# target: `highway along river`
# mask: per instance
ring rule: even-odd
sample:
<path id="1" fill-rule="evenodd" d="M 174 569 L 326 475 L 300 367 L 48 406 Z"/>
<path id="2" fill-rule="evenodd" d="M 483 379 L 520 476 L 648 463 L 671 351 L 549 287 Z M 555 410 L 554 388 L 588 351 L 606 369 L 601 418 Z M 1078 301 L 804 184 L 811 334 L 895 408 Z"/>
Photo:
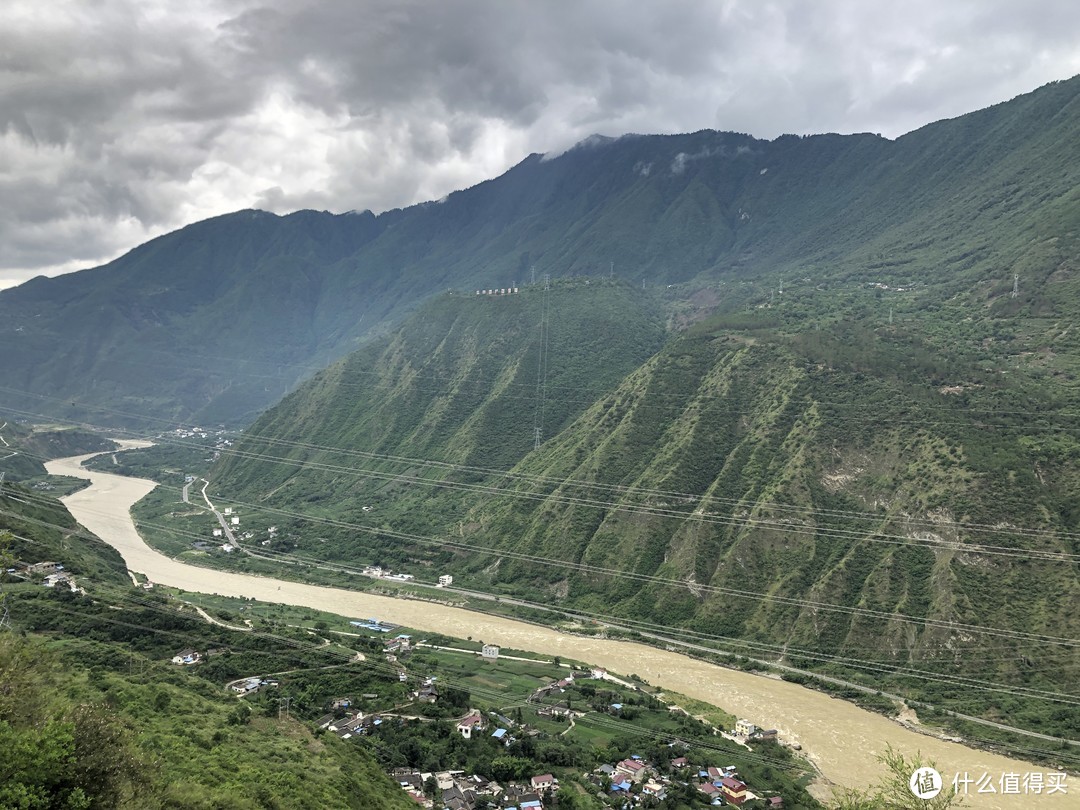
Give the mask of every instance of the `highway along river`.
<path id="1" fill-rule="evenodd" d="M 84 469 L 80 464 L 94 454 L 55 460 L 46 465 L 49 473 L 89 479 L 92 485 L 63 499 L 77 521 L 121 553 L 129 569 L 157 583 L 185 590 L 314 608 L 353 618 L 373 616 L 420 630 L 477 639 L 507 647 L 583 661 L 622 674 L 634 673 L 656 686 L 711 703 L 766 728 L 778 728 L 782 740 L 799 743 L 826 779 L 837 785 L 861 788 L 877 781 L 885 772 L 876 757 L 889 745 L 911 756 L 920 751 L 933 761 L 950 784 L 954 775 L 966 775 L 973 780 L 962 806 L 977 808 L 1080 808 L 1080 777 L 1068 777 L 1066 793 L 1001 794 L 1001 779 L 1015 773 L 1021 781 L 1029 774 L 1039 774 L 1045 783 L 1053 769 L 975 750 L 914 732 L 885 717 L 815 691 L 774 678 L 737 671 L 698 661 L 680 654 L 630 642 L 579 637 L 519 621 L 434 604 L 198 567 L 178 562 L 150 548 L 139 535 L 130 516 L 130 507 L 157 486 L 154 482 Z M 974 781 L 988 774 L 997 793 L 976 795 Z M 813 791 L 823 797 L 829 792 L 823 783 Z M 126 448 L 143 445 L 126 441 Z"/>

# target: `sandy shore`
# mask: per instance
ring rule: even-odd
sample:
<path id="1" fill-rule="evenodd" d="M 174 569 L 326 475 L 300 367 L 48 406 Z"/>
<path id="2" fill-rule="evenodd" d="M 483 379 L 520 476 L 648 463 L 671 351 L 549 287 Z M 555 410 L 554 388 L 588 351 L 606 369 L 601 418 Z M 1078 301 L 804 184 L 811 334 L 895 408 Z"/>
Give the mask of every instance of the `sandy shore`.
<path id="1" fill-rule="evenodd" d="M 1080 778 L 1067 780 L 1068 794 L 1000 795 L 999 781 L 1004 774 L 1042 773 L 1044 780 L 1051 769 L 979 751 L 918 734 L 886 718 L 809 689 L 775 679 L 727 669 L 640 644 L 578 637 L 517 621 L 424 602 L 395 599 L 358 592 L 201 568 L 175 561 L 149 548 L 136 531 L 128 510 L 156 486 L 155 482 L 82 469 L 81 464 L 89 455 L 51 461 L 46 465 L 49 473 L 90 479 L 91 486 L 64 499 L 77 521 L 118 550 L 131 570 L 142 573 L 154 582 L 186 590 L 309 607 L 355 618 L 375 617 L 421 630 L 476 639 L 537 653 L 574 658 L 624 674 L 634 673 L 654 685 L 703 700 L 762 726 L 779 728 L 782 740 L 800 743 L 826 779 L 838 785 L 862 788 L 884 775 L 876 757 L 889 745 L 912 756 L 918 752 L 935 761 L 949 784 L 957 773 L 976 779 L 988 773 L 999 794 L 974 796 L 974 783 L 962 806 L 977 808 L 1080 808 Z"/>

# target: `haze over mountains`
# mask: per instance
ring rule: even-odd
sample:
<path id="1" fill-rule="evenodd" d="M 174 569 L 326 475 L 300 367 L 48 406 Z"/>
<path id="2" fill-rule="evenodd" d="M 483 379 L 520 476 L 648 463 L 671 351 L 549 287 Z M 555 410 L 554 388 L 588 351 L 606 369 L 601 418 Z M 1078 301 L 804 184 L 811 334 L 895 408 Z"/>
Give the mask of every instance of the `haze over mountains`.
<path id="1" fill-rule="evenodd" d="M 301 212 L 282 217 L 251 210 L 209 220 L 161 237 L 102 267 L 55 278 L 40 278 L 0 293 L 0 332 L 9 348 L 0 358 L 7 405 L 105 424 L 165 419 L 243 423 L 319 367 L 355 348 L 363 338 L 384 332 L 426 297 L 436 292 L 522 284 L 531 276 L 614 275 L 636 286 L 667 289 L 705 310 L 736 311 L 765 302 L 784 278 L 786 301 L 809 307 L 808 292 L 845 295 L 861 282 L 919 286 L 926 301 L 946 301 L 955 294 L 982 296 L 1022 274 L 1024 302 L 1053 296 L 1042 282 L 1076 249 L 1069 231 L 1076 205 L 1077 78 L 976 113 L 931 125 L 891 142 L 873 135 L 786 137 L 767 142 L 743 135 L 705 131 L 687 135 L 594 138 L 555 158 L 532 155 L 501 177 L 430 203 L 378 215 Z"/>

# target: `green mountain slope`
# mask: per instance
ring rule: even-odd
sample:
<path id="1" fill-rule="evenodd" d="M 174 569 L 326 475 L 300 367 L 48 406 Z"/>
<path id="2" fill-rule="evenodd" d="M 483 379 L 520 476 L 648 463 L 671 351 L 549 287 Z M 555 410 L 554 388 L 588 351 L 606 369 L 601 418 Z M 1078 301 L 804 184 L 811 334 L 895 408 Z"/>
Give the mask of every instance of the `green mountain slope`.
<path id="1" fill-rule="evenodd" d="M 474 336 L 502 332 L 506 324 L 488 308 L 511 302 L 447 297 L 389 338 L 319 376 L 265 415 L 215 469 L 212 492 L 221 499 L 269 508 L 288 540 L 275 549 L 355 564 L 384 564 L 434 579 L 434 572 L 453 572 L 461 585 L 674 632 L 683 627 L 744 656 L 832 673 L 939 705 L 1065 735 L 1076 714 L 1043 695 L 1068 700 L 1078 632 L 1078 519 L 1074 495 L 1080 482 L 1075 396 L 1044 381 L 1045 367 L 1010 364 L 1005 375 L 992 345 L 977 355 L 941 354 L 931 341 L 941 314 L 932 308 L 874 328 L 836 320 L 827 329 L 800 331 L 787 325 L 782 308 L 704 319 L 629 371 L 602 364 L 618 380 L 586 397 L 581 374 L 563 388 L 581 402 L 535 450 L 528 442 L 529 397 L 514 410 L 506 392 L 531 387 L 535 365 L 516 378 L 521 348 L 477 357 Z M 614 312 L 631 291 L 623 285 L 555 286 L 551 312 L 588 294 L 587 312 Z M 563 344 L 549 354 L 548 380 L 581 369 Z M 502 408 L 517 428 L 507 437 L 496 430 L 471 430 Z M 1024 333 L 1031 319 L 1015 315 L 1008 328 Z M 594 353 L 623 342 L 616 337 L 592 345 Z M 542 292 L 515 299 L 535 308 Z M 470 369 L 485 370 L 464 387 Z"/>
<path id="2" fill-rule="evenodd" d="M 58 425 L 41 425 L 33 427 L 27 424 L 0 420 L 0 472 L 5 473 L 7 481 L 21 481 L 32 478 L 45 478 L 44 460 L 114 449 L 118 446 L 112 441 L 96 434 L 77 428 Z"/>
<path id="3" fill-rule="evenodd" d="M 768 143 L 745 135 L 705 131 L 686 135 L 592 138 L 558 157 L 531 156 L 502 176 L 436 202 L 381 214 L 334 215 L 307 211 L 280 217 L 252 210 L 210 220 L 150 242 L 107 266 L 54 279 L 41 278 L 0 294 L 0 335 L 13 349 L 0 356 L 3 404 L 101 423 L 155 419 L 246 420 L 317 368 L 353 349 L 364 337 L 384 332 L 432 293 L 525 283 L 533 270 L 559 277 L 609 275 L 658 287 L 681 285 L 671 293 L 688 313 L 761 304 L 778 288 L 831 294 L 834 309 L 851 314 L 846 297 L 858 284 L 877 283 L 932 291 L 939 302 L 957 294 L 980 298 L 1022 276 L 1020 305 L 1052 315 L 1044 287 L 1076 252 L 1079 77 L 955 120 L 939 122 L 893 141 L 869 135 L 784 136 Z"/>
<path id="4" fill-rule="evenodd" d="M 392 456 L 439 460 L 444 466 L 436 475 L 475 477 L 475 473 L 453 471 L 452 466 L 502 469 L 513 465 L 533 449 L 538 427 L 542 438 L 558 433 L 589 405 L 658 349 L 664 337 L 656 303 L 648 296 L 610 281 L 552 283 L 550 292 L 539 288 L 501 296 L 443 295 L 423 307 L 399 329 L 327 369 L 262 417 L 246 432 L 238 452 L 226 454 L 215 475 L 259 499 L 272 490 L 276 499 L 343 506 L 358 512 L 364 497 L 399 500 L 404 483 L 384 480 L 397 477 L 400 467 Z M 372 477 L 319 474 L 317 466 L 335 453 L 322 447 L 360 450 L 374 463 L 361 465 L 375 473 Z M 398 501 L 394 511 L 405 514 L 412 510 Z M 309 466 L 298 474 L 297 464 Z"/>
<path id="5" fill-rule="evenodd" d="M 298 640 L 260 639 L 205 623 L 193 614 L 179 615 L 174 604 L 132 588 L 123 561 L 115 550 L 84 531 L 58 501 L 7 481 L 0 488 L 0 728 L 0 806 L 26 808 L 243 808 L 302 807 L 407 808 L 412 804 L 364 747 L 329 737 L 314 737 L 304 723 L 276 718 L 276 700 L 260 715 L 235 700 L 212 675 L 196 674 L 167 663 L 180 645 L 236 646 L 222 666 L 266 667 L 268 659 L 279 665 L 308 666 L 295 649 Z M 43 588 L 40 574 L 22 574 L 24 563 L 59 562 L 86 594 L 75 594 L 64 585 Z"/>

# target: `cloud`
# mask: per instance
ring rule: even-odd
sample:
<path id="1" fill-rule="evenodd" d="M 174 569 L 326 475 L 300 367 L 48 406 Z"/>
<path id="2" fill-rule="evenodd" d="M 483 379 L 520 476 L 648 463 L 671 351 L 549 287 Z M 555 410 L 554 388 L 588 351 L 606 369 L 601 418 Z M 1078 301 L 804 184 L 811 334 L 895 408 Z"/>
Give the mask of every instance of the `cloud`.
<path id="1" fill-rule="evenodd" d="M 558 154 L 590 135 L 723 129 L 769 138 L 785 133 L 873 131 L 893 137 L 931 121 L 983 107 L 1080 71 L 1080 51 L 1070 35 L 1080 21 L 1080 6 L 1063 0 L 912 2 L 715 0 L 638 4 L 599 0 L 553 5 L 526 0 L 421 2 L 414 0 L 102 0 L 96 2 L 7 0 L 0 35 L 0 194 L 10 204 L 0 207 L 0 285 L 41 272 L 56 273 L 106 260 L 152 236 L 201 218 L 256 205 L 281 213 L 299 207 L 384 210 L 436 198 L 500 173 L 532 152 Z"/>

